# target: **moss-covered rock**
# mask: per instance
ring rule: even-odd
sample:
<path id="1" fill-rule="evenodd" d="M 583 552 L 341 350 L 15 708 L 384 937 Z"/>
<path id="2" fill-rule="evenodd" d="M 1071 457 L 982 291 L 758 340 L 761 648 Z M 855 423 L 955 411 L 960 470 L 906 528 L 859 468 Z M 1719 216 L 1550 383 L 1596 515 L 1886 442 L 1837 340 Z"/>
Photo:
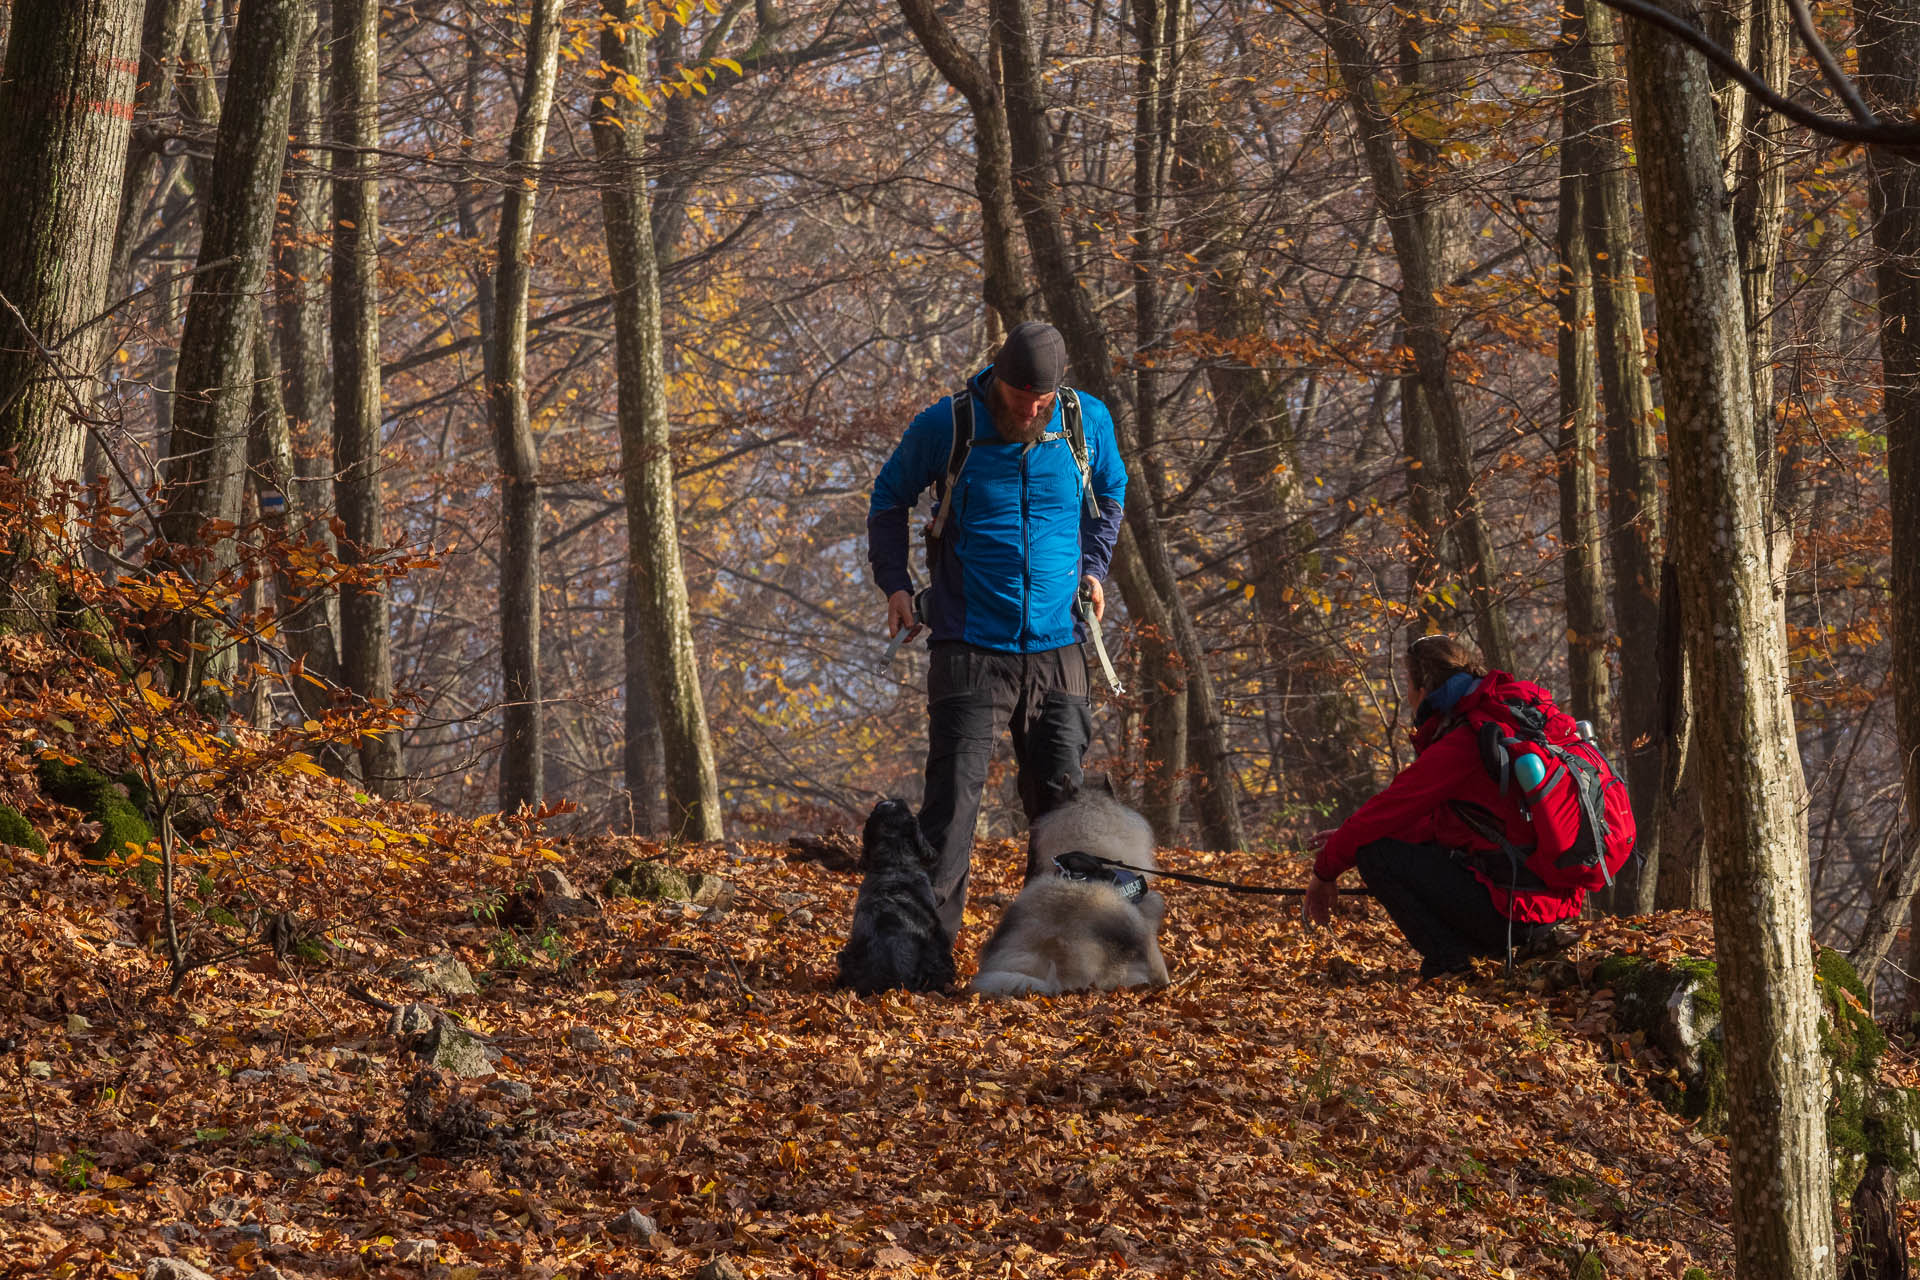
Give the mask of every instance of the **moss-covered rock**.
<path id="1" fill-rule="evenodd" d="M 1595 975 L 1599 984 L 1613 988 L 1621 1023 L 1640 1032 L 1674 1064 L 1679 1080 L 1664 1100 L 1680 1114 L 1703 1123 L 1709 1130 L 1723 1131 L 1726 1120 L 1725 1070 L 1720 994 L 1714 962 L 1684 956 L 1670 966 L 1622 954 L 1603 961 Z"/>
<path id="2" fill-rule="evenodd" d="M 128 786 L 83 763 L 70 765 L 58 760 L 41 760 L 37 770 L 43 791 L 52 799 L 77 809 L 102 827 L 100 836 L 80 850 L 88 860 L 103 861 L 110 853 L 125 853 L 128 843 L 143 849 L 154 837 L 154 829 L 128 795 Z"/>
<path id="3" fill-rule="evenodd" d="M 1839 952 L 1824 948 L 1817 958 L 1816 981 L 1822 999 L 1821 1044 L 1828 1063 L 1830 1092 L 1827 1121 L 1829 1146 L 1834 1158 L 1834 1191 L 1839 1196 L 1850 1195 L 1869 1162 L 1877 1158 L 1889 1164 L 1910 1195 L 1920 1184 L 1920 1092 L 1882 1083 L 1876 1068 L 1888 1042 L 1867 1008 L 1869 994 L 1853 968 Z"/>
<path id="4" fill-rule="evenodd" d="M 1840 952 L 1822 948 L 1816 959 L 1816 980 L 1823 1001 L 1823 1017 L 1820 1032 L 1823 1050 L 1835 1069 L 1871 1074 L 1887 1045 L 1886 1036 L 1874 1022 L 1868 1007 L 1871 998 L 1852 966 Z"/>
<path id="5" fill-rule="evenodd" d="M 603 888 L 604 896 L 656 901 L 691 901 L 694 897 L 694 890 L 686 873 L 671 865 L 649 860 L 636 862 L 610 876 Z"/>
<path id="6" fill-rule="evenodd" d="M 48 844 L 19 810 L 0 804 L 0 842 L 13 847 L 24 848 L 42 855 L 49 853 Z"/>
<path id="7" fill-rule="evenodd" d="M 1819 1037 L 1829 1077 L 1828 1133 L 1836 1195 L 1848 1196 L 1870 1160 L 1879 1157 L 1896 1170 L 1909 1194 L 1920 1189 L 1920 1092 L 1886 1085 L 1879 1080 L 1876 1066 L 1888 1042 L 1867 1008 L 1868 993 L 1844 955 L 1823 949 L 1816 960 L 1816 987 L 1822 1003 Z M 1600 964 L 1595 980 L 1614 989 L 1621 1024 L 1643 1034 L 1673 1062 L 1683 1087 L 1666 1099 L 1676 1110 L 1713 1131 L 1723 1131 L 1727 1120 L 1721 1003 L 1714 963 L 1687 957 L 1668 965 L 1633 956 L 1615 956 Z"/>

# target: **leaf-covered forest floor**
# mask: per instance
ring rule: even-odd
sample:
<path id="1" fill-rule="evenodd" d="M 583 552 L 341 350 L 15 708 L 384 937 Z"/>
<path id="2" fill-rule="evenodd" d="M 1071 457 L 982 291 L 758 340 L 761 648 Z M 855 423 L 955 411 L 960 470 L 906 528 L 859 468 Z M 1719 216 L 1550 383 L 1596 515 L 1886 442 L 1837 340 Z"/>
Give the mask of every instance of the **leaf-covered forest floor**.
<path id="1" fill-rule="evenodd" d="M 1176 980 L 1167 989 L 990 1004 L 962 994 L 857 999 L 829 985 L 858 878 L 761 843 L 675 847 L 627 839 L 544 841 L 529 829 L 368 798 L 331 779 L 274 775 L 249 793 L 216 798 L 223 828 L 244 837 L 229 868 L 282 945 L 198 969 L 171 995 L 154 901 L 127 878 L 100 873 L 73 853 L 72 818 L 34 793 L 25 739 L 0 744 L 10 796 L 55 841 L 48 856 L 0 847 L 0 1038 L 18 1041 L 0 1060 L 0 1276 L 137 1276 L 153 1256 L 177 1256 L 216 1276 L 693 1276 L 724 1255 L 746 1276 L 1565 1276 L 1591 1250 L 1614 1276 L 1731 1275 L 1725 1147 L 1663 1111 L 1647 1088 L 1663 1066 L 1616 1034 L 1591 968 L 1608 951 L 1706 954 L 1711 943 L 1704 916 L 1590 922 L 1571 963 L 1436 985 L 1414 982 L 1414 961 L 1377 910 L 1344 905 L 1335 934 L 1308 935 L 1287 903 L 1171 884 L 1164 946 Z M 490 1078 L 428 1072 L 374 1001 L 426 1000 L 387 977 L 394 962 L 448 949 L 480 978 L 479 994 L 431 999 L 501 1053 Z M 636 857 L 663 857 L 736 884 L 730 908 L 607 898 L 602 912 L 513 927 L 515 886 L 557 864 L 585 891 Z M 1021 862 L 1016 846 L 978 850 L 975 898 L 959 948 L 963 981 Z M 1268 883 L 1299 881 L 1297 859 L 1164 851 L 1167 866 Z M 304 840 L 324 854 L 309 872 L 290 852 Z"/>

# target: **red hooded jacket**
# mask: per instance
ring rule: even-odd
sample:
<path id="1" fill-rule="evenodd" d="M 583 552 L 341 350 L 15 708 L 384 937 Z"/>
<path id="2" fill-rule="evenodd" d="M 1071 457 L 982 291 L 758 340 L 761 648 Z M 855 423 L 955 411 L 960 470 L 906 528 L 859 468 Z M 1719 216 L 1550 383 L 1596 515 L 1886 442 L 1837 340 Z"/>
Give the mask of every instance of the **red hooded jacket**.
<path id="1" fill-rule="evenodd" d="M 1503 819 L 1507 838 L 1522 849 L 1532 847 L 1534 837 L 1516 801 L 1502 793 L 1481 763 L 1476 735 L 1464 728 L 1465 715 L 1487 704 L 1513 699 L 1554 708 L 1549 694 L 1539 686 L 1495 669 L 1447 711 L 1432 715 L 1414 733 L 1415 758 L 1380 792 L 1367 801 L 1327 839 L 1314 864 L 1315 875 L 1330 881 L 1354 866 L 1359 849 L 1384 837 L 1474 852 L 1496 852 L 1493 844 L 1461 819 L 1448 804 L 1454 800 L 1477 804 Z M 1495 908 L 1514 921 L 1551 923 L 1579 914 L 1584 898 L 1583 891 L 1539 888 L 1510 890 L 1497 856 L 1470 864 L 1473 874 L 1489 892 Z"/>

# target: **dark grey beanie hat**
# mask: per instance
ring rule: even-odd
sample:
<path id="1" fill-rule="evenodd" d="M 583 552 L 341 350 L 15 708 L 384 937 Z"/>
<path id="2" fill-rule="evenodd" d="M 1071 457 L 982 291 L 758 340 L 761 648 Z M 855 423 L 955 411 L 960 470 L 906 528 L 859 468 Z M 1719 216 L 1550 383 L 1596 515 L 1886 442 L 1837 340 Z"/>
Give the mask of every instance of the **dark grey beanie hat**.
<path id="1" fill-rule="evenodd" d="M 1064 341 L 1056 328 L 1044 322 L 1028 321 L 1015 326 L 1008 334 L 994 362 L 995 378 L 1019 390 L 1032 394 L 1047 394 L 1057 391 L 1063 379 L 1066 366 Z"/>

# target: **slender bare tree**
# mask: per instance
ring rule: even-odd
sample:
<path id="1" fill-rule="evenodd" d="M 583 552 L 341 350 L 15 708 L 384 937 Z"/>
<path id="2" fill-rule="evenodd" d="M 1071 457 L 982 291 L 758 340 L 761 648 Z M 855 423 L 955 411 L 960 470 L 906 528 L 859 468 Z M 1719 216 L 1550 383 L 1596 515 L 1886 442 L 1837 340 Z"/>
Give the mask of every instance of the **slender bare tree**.
<path id="1" fill-rule="evenodd" d="M 260 328 L 262 295 L 268 291 L 272 237 L 286 149 L 299 31 L 306 0 L 243 0 L 232 36 L 232 57 L 203 213 L 204 229 L 185 320 L 176 377 L 174 428 L 167 446 L 171 480 L 160 528 L 176 562 L 208 587 L 225 575 L 237 561 L 234 529 L 240 522 L 255 367 L 253 345 Z M 209 656 L 224 653 L 208 625 L 183 614 L 170 638 L 177 650 L 176 690 L 198 696 Z"/>
<path id="2" fill-rule="evenodd" d="M 379 6 L 376 0 L 334 0 L 331 93 L 339 149 L 334 160 L 332 335 L 334 375 L 333 451 L 336 469 L 335 506 L 341 526 L 340 559 L 349 566 L 368 563 L 384 549 L 381 467 L 381 386 L 378 278 L 379 190 Z M 383 579 L 345 588 L 340 601 L 342 676 L 347 688 L 366 699 L 388 700 L 393 693 L 388 587 Z M 366 738 L 360 746 L 361 775 L 369 787 L 384 794 L 396 793 L 405 779 L 398 731 Z"/>
<path id="3" fill-rule="evenodd" d="M 1834 1246 L 1825 1117 L 1826 1086 L 1813 977 L 1799 759 L 1787 689 L 1783 626 L 1766 537 L 1766 492 L 1753 429 L 1755 406 L 1736 240 L 1718 150 L 1706 61 L 1663 33 L 1637 21 L 1627 26 L 1627 59 L 1659 327 L 1659 358 L 1672 460 L 1674 549 L 1681 621 L 1694 676 L 1703 814 L 1711 846 L 1716 950 L 1725 1013 L 1734 1236 L 1740 1277 L 1824 1280 L 1834 1272 Z"/>
<path id="4" fill-rule="evenodd" d="M 1905 873 L 1882 890 L 1890 910 L 1875 912 L 1881 926 L 1863 936 L 1863 971 L 1870 972 L 1884 955 L 1920 879 L 1920 164 L 1908 153 L 1876 148 L 1869 153 L 1870 203 L 1877 260 L 1875 271 L 1886 426 L 1890 524 L 1892 639 L 1891 679 L 1909 837 Z M 1920 5 L 1913 0 L 1856 0 L 1856 16 L 1861 89 L 1888 119 L 1896 117 L 1920 96 Z M 1915 937 L 1909 959 L 1920 958 L 1920 934 Z M 1909 998 L 1920 1004 L 1920 990 Z"/>
<path id="5" fill-rule="evenodd" d="M 643 120 L 631 107 L 646 76 L 646 48 L 637 33 L 634 0 L 602 0 L 601 60 L 612 71 L 606 84 L 597 88 L 590 110 L 596 153 L 602 169 L 601 203 L 614 285 L 621 459 L 628 524 L 627 592 L 642 644 L 628 647 L 627 684 L 647 686 L 663 737 L 669 830 L 685 839 L 710 840 L 723 836 L 718 787 L 680 552 L 666 393 L 659 273 L 652 236 Z M 627 783 L 637 803 L 646 793 L 639 744 L 628 741 Z"/>
<path id="6" fill-rule="evenodd" d="M 1599 521 L 1596 351 L 1594 339 L 1593 282 L 1585 204 L 1590 189 L 1587 174 L 1595 159 L 1590 141 L 1592 85 L 1579 47 L 1587 38 L 1583 14 L 1565 10 L 1554 59 L 1562 77 L 1563 119 L 1557 238 L 1559 276 L 1556 293 L 1560 420 L 1558 475 L 1571 711 L 1593 723 L 1598 734 L 1609 736 L 1612 728 L 1605 587 Z"/>
<path id="7" fill-rule="evenodd" d="M 494 353 L 489 365 L 488 401 L 497 461 L 502 474 L 500 576 L 504 739 L 500 761 L 500 806 L 505 811 L 543 804 L 545 780 L 540 665 L 540 484 L 538 446 L 532 430 L 527 389 L 527 326 L 531 273 L 528 261 L 538 188 L 536 174 L 543 158 L 557 72 L 561 0 L 534 0 L 527 34 L 526 67 L 508 153 L 507 182 L 501 205 L 494 310 Z"/>

